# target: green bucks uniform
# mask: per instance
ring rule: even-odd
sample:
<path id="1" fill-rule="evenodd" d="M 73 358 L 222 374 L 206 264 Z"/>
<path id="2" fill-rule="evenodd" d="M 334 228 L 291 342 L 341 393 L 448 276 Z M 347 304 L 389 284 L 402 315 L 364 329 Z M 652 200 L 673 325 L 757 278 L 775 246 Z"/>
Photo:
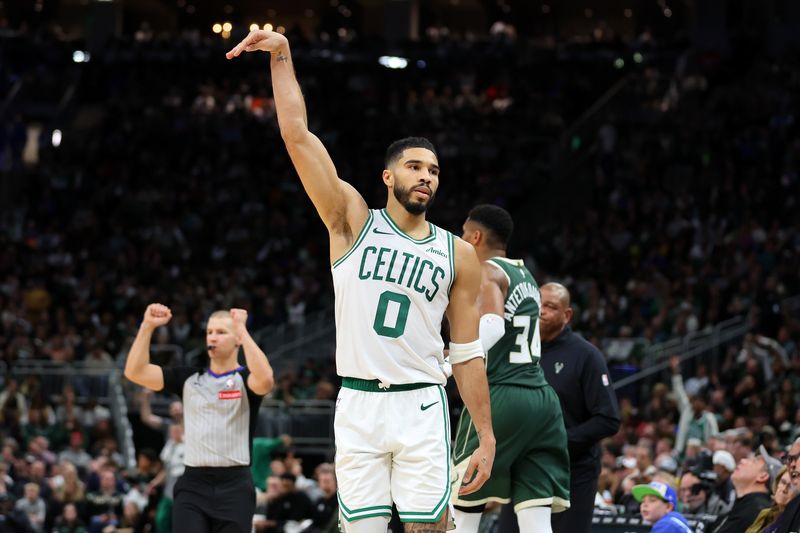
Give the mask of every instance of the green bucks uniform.
<path id="1" fill-rule="evenodd" d="M 493 428 L 497 442 L 496 455 L 491 477 L 478 492 L 465 496 L 458 496 L 457 486 L 453 488 L 453 504 L 472 508 L 492 501 L 507 503 L 513 501 L 515 511 L 534 506 L 551 506 L 554 513 L 569 508 L 569 461 L 565 428 L 557 395 L 547 383 L 539 363 L 541 348 L 539 332 L 540 295 L 538 285 L 522 261 L 496 257 L 486 261 L 504 274 L 508 282 L 504 311 L 505 334 L 489 351 L 486 364 L 490 391 Z M 460 485 L 470 457 L 479 444 L 470 415 L 465 409 L 459 422 L 453 454 L 458 479 L 453 482 Z"/>

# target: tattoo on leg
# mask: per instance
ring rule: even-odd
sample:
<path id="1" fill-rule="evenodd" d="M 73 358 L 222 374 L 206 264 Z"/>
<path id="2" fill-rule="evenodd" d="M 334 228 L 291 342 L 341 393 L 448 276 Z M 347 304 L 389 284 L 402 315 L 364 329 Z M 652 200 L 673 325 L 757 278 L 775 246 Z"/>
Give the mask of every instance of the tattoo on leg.
<path id="1" fill-rule="evenodd" d="M 405 533 L 445 533 L 444 526 L 440 527 L 435 524 L 425 523 L 405 523 Z"/>
<path id="2" fill-rule="evenodd" d="M 450 517 L 450 513 L 449 508 L 446 508 L 437 521 L 438 522 L 432 523 L 408 522 L 404 524 L 404 529 L 405 533 L 446 533 L 447 527 Z"/>

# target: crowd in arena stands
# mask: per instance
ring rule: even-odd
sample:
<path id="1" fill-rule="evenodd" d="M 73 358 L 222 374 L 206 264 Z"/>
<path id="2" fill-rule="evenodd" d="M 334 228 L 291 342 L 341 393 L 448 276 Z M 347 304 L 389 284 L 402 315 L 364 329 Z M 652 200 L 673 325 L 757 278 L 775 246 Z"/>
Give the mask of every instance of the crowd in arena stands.
<path id="1" fill-rule="evenodd" d="M 430 137 L 437 144 L 444 174 L 432 221 L 457 233 L 472 204 L 487 201 L 505 205 L 517 217 L 516 255 L 525 256 L 541 284 L 554 278 L 568 284 L 574 297 L 574 328 L 599 346 L 604 337 L 636 337 L 652 342 L 703 329 L 731 316 L 745 315 L 755 328 L 742 342 L 725 346 L 719 363 L 673 360 L 672 374 L 642 396 L 621 397 L 622 430 L 604 443 L 597 506 L 610 512 L 640 512 L 632 487 L 658 480 L 672 486 L 683 514 L 713 517 L 720 531 L 768 530 L 796 493 L 792 468 L 800 432 L 800 323 L 780 302 L 800 292 L 800 217 L 798 209 L 800 149 L 795 121 L 800 75 L 797 65 L 766 60 L 703 63 L 690 51 L 681 56 L 677 69 L 654 63 L 629 74 L 632 80 L 596 132 L 596 149 L 583 152 L 575 138 L 575 157 L 560 158 L 560 135 L 619 74 L 599 60 L 563 60 L 563 50 L 537 50 L 529 43 L 423 42 L 424 66 L 397 71 L 331 58 L 359 52 L 366 45 L 357 41 L 299 45 L 295 54 L 314 129 L 330 150 L 340 174 L 362 191 L 372 207 L 386 195 L 378 178 L 383 149 L 392 140 L 412 132 Z M 0 143 L 3 176 L 20 183 L 20 197 L 0 218 L 0 360 L 12 368 L 18 360 L 82 361 L 99 370 L 109 370 L 134 337 L 142 309 L 151 301 L 169 301 L 175 318 L 157 333 L 157 342 L 191 348 L 203 344 L 203 321 L 215 308 L 249 308 L 253 330 L 287 321 L 301 328 L 308 312 L 330 306 L 332 297 L 326 236 L 292 171 L 276 126 L 266 64 L 251 57 L 234 65 L 225 63 L 218 43 L 119 42 L 84 66 L 73 117 L 80 127 L 66 128 L 59 148 L 43 136 L 35 166 L 22 166 L 21 116 L 4 123 Z M 147 416 L 150 426 L 164 428 L 163 451 L 140 449 L 134 472 L 124 469 L 108 408 L 97 403 L 104 382 L 77 378 L 54 399 L 44 396 L 40 377 L 6 375 L 0 391 L 0 525 L 29 522 L 34 531 L 143 531 L 150 523 L 167 532 L 171 483 L 180 475 L 180 420 L 175 407 L 166 421 Z M 326 463 L 305 479 L 298 459 L 262 442 L 271 461 L 258 498 L 257 531 L 279 531 L 303 527 L 330 529 L 336 481 Z M 337 383 L 329 362 L 308 362 L 278 376 L 274 399 L 334 399 Z M 30 62 L 57 45 L 30 38 Z M 32 77 L 24 65 L 8 61 L 0 73 Z M 567 160 L 574 173 L 555 178 L 555 162 Z M 773 459 L 788 461 L 784 472 Z"/>
<path id="2" fill-rule="evenodd" d="M 74 404 L 74 391 L 68 386 L 53 409 L 37 407 L 26 400 L 31 396 L 28 381 L 21 386 L 11 377 L 2 393 L 5 405 L 16 402 L 27 414 L 19 428 L 3 426 L 2 454 L 0 461 L 0 531 L 75 533 L 96 533 L 157 531 L 163 533 L 172 532 L 171 515 L 173 491 L 176 481 L 184 473 L 182 407 L 179 401 L 172 402 L 166 417 L 155 415 L 150 408 L 151 393 L 142 393 L 140 410 L 142 423 L 163 432 L 165 442 L 160 452 L 145 447 L 138 451 L 134 470 L 126 469 L 110 424 L 108 409 Z M 253 482 L 258 488 L 258 508 L 254 523 L 256 531 L 305 531 L 309 533 L 336 532 L 337 520 L 336 482 L 331 463 L 316 465 L 311 478 L 303 476 L 302 458 L 294 456 L 289 436 L 274 438 L 255 438 L 253 452 Z M 33 417 L 43 417 L 44 423 L 32 422 Z M 81 419 L 80 423 L 70 426 L 71 418 Z"/>
<path id="3" fill-rule="evenodd" d="M 450 47 L 454 58 L 432 56 L 423 68 L 391 71 L 380 66 L 320 61 L 325 46 L 299 45 L 297 59 L 316 131 L 329 148 L 342 176 L 355 184 L 373 206 L 386 194 L 378 177 L 383 149 L 391 139 L 411 131 L 430 136 L 438 146 L 444 174 L 432 220 L 457 234 L 467 210 L 479 200 L 504 204 L 517 216 L 516 254 L 526 256 L 541 281 L 556 277 L 570 285 L 576 308 L 574 327 L 597 342 L 606 337 L 637 337 L 652 342 L 699 330 L 726 318 L 757 309 L 767 335 L 777 338 L 775 305 L 797 292 L 797 148 L 792 111 L 799 92 L 766 62 L 752 65 L 730 80 L 724 65 L 698 73 L 687 52 L 685 72 L 654 66 L 637 71 L 624 98 L 625 106 L 597 129 L 597 148 L 571 176 L 557 178 L 571 184 L 567 193 L 551 182 L 559 136 L 614 75 L 601 62 L 557 61 L 557 52 L 538 51 L 521 41 L 510 55 L 482 53 L 463 66 L 470 44 Z M 102 367 L 125 349 L 137 326 L 139 311 L 153 299 L 169 301 L 176 316 L 156 341 L 193 347 L 202 343 L 203 320 L 214 308 L 248 307 L 253 329 L 286 322 L 302 326 L 307 312 L 329 306 L 332 295 L 325 235 L 292 170 L 277 130 L 266 65 L 253 58 L 232 65 L 216 55 L 220 45 L 119 43 L 84 69 L 75 106 L 76 128 L 66 129 L 59 148 L 42 139 L 36 165 L 18 170 L 22 196 L 2 217 L 0 272 L 0 359 L 9 363 L 18 359 L 85 360 Z M 356 43 L 339 44 L 343 56 Z M 539 67 L 549 75 L 527 76 Z"/>

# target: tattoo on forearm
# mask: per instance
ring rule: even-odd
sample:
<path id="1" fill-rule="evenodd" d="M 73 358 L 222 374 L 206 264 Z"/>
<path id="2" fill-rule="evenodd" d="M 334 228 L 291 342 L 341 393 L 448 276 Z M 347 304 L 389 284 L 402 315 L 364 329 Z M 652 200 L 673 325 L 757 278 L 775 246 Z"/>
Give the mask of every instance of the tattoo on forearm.
<path id="1" fill-rule="evenodd" d="M 281 53 L 279 53 L 277 57 L 277 60 L 280 62 L 284 62 L 284 63 L 288 61 L 288 57 L 284 55 Z"/>

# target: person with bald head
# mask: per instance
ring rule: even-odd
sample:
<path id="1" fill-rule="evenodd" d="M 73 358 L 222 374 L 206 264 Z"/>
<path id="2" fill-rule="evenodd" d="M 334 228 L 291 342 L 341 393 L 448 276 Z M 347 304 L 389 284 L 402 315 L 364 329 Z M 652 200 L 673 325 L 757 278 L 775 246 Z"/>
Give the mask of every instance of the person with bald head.
<path id="1" fill-rule="evenodd" d="M 594 501 L 600 469 L 600 448 L 598 443 L 604 438 L 615 434 L 621 425 L 617 400 L 603 355 L 597 348 L 572 331 L 569 325 L 573 313 L 570 303 L 570 294 L 566 287 L 558 283 L 547 283 L 541 287 L 541 305 L 540 332 L 542 343 L 542 354 L 540 363 L 547 380 L 555 390 L 560 400 L 568 438 L 571 478 L 570 490 L 572 506 L 566 512 L 553 516 L 553 529 L 555 533 L 564 532 L 576 533 L 590 531 Z"/>

